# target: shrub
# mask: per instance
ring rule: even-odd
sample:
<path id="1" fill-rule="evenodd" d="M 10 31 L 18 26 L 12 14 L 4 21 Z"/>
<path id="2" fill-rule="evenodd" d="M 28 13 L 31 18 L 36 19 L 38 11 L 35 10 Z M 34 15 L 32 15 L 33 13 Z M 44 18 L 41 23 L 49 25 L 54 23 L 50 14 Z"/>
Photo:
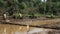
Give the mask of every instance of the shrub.
<path id="1" fill-rule="evenodd" d="M 13 18 L 18 19 L 22 19 L 23 17 L 18 14 L 20 13 L 14 13 L 13 16 Z M 21 15 L 22 15 L 22 14 L 21 13 Z"/>

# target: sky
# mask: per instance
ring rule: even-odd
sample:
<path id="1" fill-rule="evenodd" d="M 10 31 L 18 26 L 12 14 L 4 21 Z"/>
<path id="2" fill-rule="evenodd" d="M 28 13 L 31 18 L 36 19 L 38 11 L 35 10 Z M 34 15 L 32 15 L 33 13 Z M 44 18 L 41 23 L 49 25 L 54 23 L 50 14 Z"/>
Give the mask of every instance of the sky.
<path id="1" fill-rule="evenodd" d="M 41 0 L 43 3 L 44 1 L 44 0 Z M 46 2 L 48 0 L 45 0 L 45 1 Z"/>

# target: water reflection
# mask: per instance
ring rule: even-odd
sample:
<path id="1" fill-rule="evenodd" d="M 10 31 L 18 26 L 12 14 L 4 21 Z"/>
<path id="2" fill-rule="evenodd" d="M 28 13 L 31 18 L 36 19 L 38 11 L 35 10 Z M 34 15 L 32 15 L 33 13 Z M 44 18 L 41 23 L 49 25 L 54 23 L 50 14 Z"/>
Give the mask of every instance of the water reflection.
<path id="1" fill-rule="evenodd" d="M 11 33 L 12 34 L 14 34 L 13 30 Z"/>
<path id="2" fill-rule="evenodd" d="M 16 26 L 16 25 L 4 25 L 2 24 L 2 25 L 0 24 L 0 34 L 48 34 L 49 31 L 56 32 L 51 29 L 44 29 L 44 28 L 33 28 L 33 27 L 29 27 L 29 26 L 27 26 L 25 27 L 25 26 Z M 27 32 L 27 28 L 29 28 L 28 30 L 30 30 Z M 60 31 L 59 32 L 60 32 Z M 54 33 L 55 34 L 55 33 Z M 60 34 L 60 33 L 59 34 Z"/>
<path id="3" fill-rule="evenodd" d="M 15 34 L 20 34 L 20 32 L 15 32 Z"/>
<path id="4" fill-rule="evenodd" d="M 4 28 L 3 34 L 6 34 L 6 28 Z"/>

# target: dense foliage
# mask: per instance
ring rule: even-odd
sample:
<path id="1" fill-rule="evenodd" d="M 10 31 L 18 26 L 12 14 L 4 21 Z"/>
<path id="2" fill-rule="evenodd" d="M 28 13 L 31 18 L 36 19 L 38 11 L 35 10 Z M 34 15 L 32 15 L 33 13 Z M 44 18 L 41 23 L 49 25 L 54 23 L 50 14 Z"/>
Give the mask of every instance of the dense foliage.
<path id="1" fill-rule="evenodd" d="M 40 0 L 0 0 L 0 15 L 4 14 L 2 13 L 7 13 L 9 15 L 13 15 L 15 13 L 19 13 L 24 14 L 31 15 L 32 13 L 37 16 L 46 15 L 51 15 L 51 14 L 55 15 L 59 15 L 60 13 L 60 0 L 48 0 L 44 2 Z"/>

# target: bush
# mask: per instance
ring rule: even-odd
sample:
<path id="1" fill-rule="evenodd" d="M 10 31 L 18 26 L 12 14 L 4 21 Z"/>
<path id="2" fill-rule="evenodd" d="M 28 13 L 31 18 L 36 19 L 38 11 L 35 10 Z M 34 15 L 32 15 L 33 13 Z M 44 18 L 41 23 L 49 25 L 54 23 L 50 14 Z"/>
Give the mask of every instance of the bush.
<path id="1" fill-rule="evenodd" d="M 46 18 L 52 18 L 56 17 L 52 14 L 50 15 L 46 15 Z"/>
<path id="2" fill-rule="evenodd" d="M 22 19 L 23 17 L 18 14 L 20 13 L 14 13 L 13 16 L 13 18 L 18 19 Z M 21 13 L 21 15 L 22 15 L 22 14 Z"/>
<path id="3" fill-rule="evenodd" d="M 31 15 L 28 17 L 32 19 L 37 17 L 32 13 L 33 14 L 29 14 Z"/>

